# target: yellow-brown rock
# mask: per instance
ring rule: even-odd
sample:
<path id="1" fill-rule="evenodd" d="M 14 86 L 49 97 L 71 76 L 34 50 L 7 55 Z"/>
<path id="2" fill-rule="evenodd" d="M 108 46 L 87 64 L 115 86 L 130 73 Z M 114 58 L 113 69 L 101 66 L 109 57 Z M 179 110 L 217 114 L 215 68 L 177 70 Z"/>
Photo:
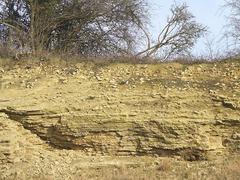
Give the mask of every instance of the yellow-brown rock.
<path id="1" fill-rule="evenodd" d="M 100 156 L 147 156 L 174 157 L 179 156 L 189 161 L 215 159 L 222 155 L 226 155 L 240 151 L 240 62 L 236 60 L 216 63 L 185 65 L 176 63 L 154 64 L 145 65 L 141 64 L 117 64 L 97 65 L 90 63 L 79 63 L 64 67 L 47 64 L 43 66 L 32 65 L 25 69 L 23 64 L 6 70 L 4 66 L 0 72 L 0 157 L 1 162 L 16 161 L 10 157 L 19 148 L 14 139 L 18 140 L 18 133 L 14 134 L 11 128 L 11 122 L 17 123 L 21 131 L 28 130 L 28 132 L 37 136 L 42 143 L 47 143 L 49 147 L 64 150 L 75 150 L 89 155 Z M 11 131 L 9 138 L 4 133 Z M 6 147 L 16 147 L 14 151 Z"/>

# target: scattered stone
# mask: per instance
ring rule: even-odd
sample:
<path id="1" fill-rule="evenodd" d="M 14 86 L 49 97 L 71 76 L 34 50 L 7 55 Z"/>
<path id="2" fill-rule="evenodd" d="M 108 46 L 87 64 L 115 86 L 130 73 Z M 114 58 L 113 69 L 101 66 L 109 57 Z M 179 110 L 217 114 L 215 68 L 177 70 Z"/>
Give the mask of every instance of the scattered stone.
<path id="1" fill-rule="evenodd" d="M 88 95 L 87 100 L 93 100 L 97 97 L 95 96 L 89 96 Z"/>
<path id="2" fill-rule="evenodd" d="M 102 78 L 98 76 L 96 76 L 96 78 L 98 81 L 102 81 Z"/>
<path id="3" fill-rule="evenodd" d="M 232 136 L 232 138 L 236 140 L 240 140 L 240 133 L 234 133 Z"/>
<path id="4" fill-rule="evenodd" d="M 140 84 L 143 84 L 145 82 L 144 78 L 140 78 Z"/>
<path id="5" fill-rule="evenodd" d="M 0 73 L 4 73 L 6 71 L 2 68 L 0 68 Z"/>
<path id="6" fill-rule="evenodd" d="M 201 67 L 198 67 L 197 70 L 198 71 L 200 72 L 202 69 Z"/>
<path id="7" fill-rule="evenodd" d="M 60 78 L 59 81 L 59 83 L 65 84 L 69 83 L 68 82 L 67 78 Z"/>

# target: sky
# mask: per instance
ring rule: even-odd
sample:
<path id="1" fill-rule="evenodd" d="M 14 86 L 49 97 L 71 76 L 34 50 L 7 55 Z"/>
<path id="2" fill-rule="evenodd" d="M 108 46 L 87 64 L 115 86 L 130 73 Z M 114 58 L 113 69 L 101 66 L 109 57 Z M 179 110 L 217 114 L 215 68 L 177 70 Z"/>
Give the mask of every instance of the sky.
<path id="1" fill-rule="evenodd" d="M 195 55 L 199 55 L 205 53 L 206 49 L 205 43 L 208 41 L 213 41 L 213 47 L 217 52 L 217 49 L 221 49 L 220 46 L 224 46 L 224 42 L 220 41 L 220 40 L 224 33 L 224 26 L 226 25 L 226 21 L 227 11 L 223 9 L 224 1 L 225 0 L 170 0 L 147 0 L 151 8 L 151 17 L 152 25 L 150 31 L 153 36 L 157 35 L 161 28 L 166 22 L 165 20 L 170 13 L 169 9 L 174 2 L 179 3 L 184 2 L 188 5 L 190 10 L 196 18 L 197 22 L 198 22 L 208 27 L 208 33 L 205 37 L 200 39 L 195 47 L 194 46 L 193 52 Z"/>

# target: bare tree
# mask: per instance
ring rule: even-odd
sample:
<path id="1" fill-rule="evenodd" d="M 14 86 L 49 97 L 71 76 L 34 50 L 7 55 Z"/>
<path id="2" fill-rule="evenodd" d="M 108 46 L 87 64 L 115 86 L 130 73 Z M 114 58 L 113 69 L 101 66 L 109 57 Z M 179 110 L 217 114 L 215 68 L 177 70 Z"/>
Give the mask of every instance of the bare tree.
<path id="1" fill-rule="evenodd" d="M 178 5 L 174 5 L 171 9 L 171 15 L 168 19 L 166 25 L 159 34 L 157 41 L 152 44 L 150 36 L 146 28 L 147 10 L 145 0 L 52 0 L 2 0 L 0 3 L 0 21 L 1 41 L 6 42 L 12 47 L 30 49 L 35 54 L 40 51 L 44 51 L 68 53 L 86 56 L 112 55 L 133 54 L 135 47 L 137 46 L 139 31 L 142 31 L 146 37 L 148 42 L 147 48 L 141 52 L 135 54 L 139 57 L 147 57 L 152 56 L 160 52 L 165 52 L 165 58 L 188 51 L 192 48 L 196 41 L 205 31 L 205 27 L 195 21 L 193 15 L 189 12 L 186 4 Z"/>
<path id="2" fill-rule="evenodd" d="M 160 33 L 159 33 L 157 41 L 153 45 L 151 42 L 151 37 L 147 32 L 144 27 L 140 26 L 144 33 L 147 39 L 148 44 L 146 49 L 136 54 L 136 56 L 147 57 L 153 56 L 160 51 L 164 53 L 164 60 L 172 56 L 172 55 L 176 55 L 181 53 L 188 52 L 193 46 L 198 38 L 200 38 L 206 30 L 206 27 L 199 24 L 194 20 L 194 16 L 189 12 L 186 4 L 185 3 L 181 5 L 173 5 L 171 9 L 171 16 L 167 18 L 167 23 Z"/>
<path id="3" fill-rule="evenodd" d="M 206 60 L 212 61 L 220 59 L 224 56 L 225 52 L 224 48 L 218 46 L 220 42 L 220 40 L 217 40 L 217 38 L 213 36 L 212 37 L 210 33 L 204 38 L 203 44 L 204 42 L 204 52 L 202 53 L 203 55 L 202 54 L 203 59 L 208 59 Z"/>
<path id="4" fill-rule="evenodd" d="M 225 36 L 228 42 L 233 42 L 229 44 L 228 43 L 229 48 L 232 54 L 236 49 L 236 53 L 239 54 L 240 36 L 240 1 L 238 0 L 226 0 L 225 7 L 229 8 L 230 10 L 230 15 L 228 16 L 229 22 L 227 25 L 227 30 L 226 28 Z"/>
<path id="5" fill-rule="evenodd" d="M 134 38 L 137 28 L 137 22 L 141 22 L 146 16 L 145 4 L 144 0 L 59 0 L 2 0 L 0 3 L 0 20 L 1 30 L 5 32 L 4 38 L 8 41 L 11 39 L 18 40 L 18 42 L 12 42 L 14 46 L 28 46 L 34 53 L 45 50 L 49 51 L 66 52 L 84 55 L 96 55 L 109 54 L 128 53 L 133 47 L 135 39 Z"/>

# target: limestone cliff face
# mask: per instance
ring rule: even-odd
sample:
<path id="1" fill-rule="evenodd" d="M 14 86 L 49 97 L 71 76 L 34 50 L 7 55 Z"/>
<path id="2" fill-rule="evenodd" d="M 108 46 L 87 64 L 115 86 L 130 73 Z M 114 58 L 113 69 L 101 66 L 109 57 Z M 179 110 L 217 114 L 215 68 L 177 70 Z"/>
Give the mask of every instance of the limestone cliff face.
<path id="1" fill-rule="evenodd" d="M 113 64 L 104 66 L 82 63 L 69 67 L 45 66 L 37 66 L 33 65 L 25 69 L 21 69 L 17 66 L 8 71 L 0 71 L 1 81 L 0 112 L 6 115 L 9 120 L 17 121 L 24 127 L 55 148 L 80 150 L 88 154 L 117 155 L 139 155 L 181 156 L 187 160 L 197 160 L 210 159 L 217 156 L 239 151 L 240 147 L 240 61 L 230 61 L 225 63 L 190 65 L 182 65 L 173 63 L 152 65 L 139 65 Z"/>

